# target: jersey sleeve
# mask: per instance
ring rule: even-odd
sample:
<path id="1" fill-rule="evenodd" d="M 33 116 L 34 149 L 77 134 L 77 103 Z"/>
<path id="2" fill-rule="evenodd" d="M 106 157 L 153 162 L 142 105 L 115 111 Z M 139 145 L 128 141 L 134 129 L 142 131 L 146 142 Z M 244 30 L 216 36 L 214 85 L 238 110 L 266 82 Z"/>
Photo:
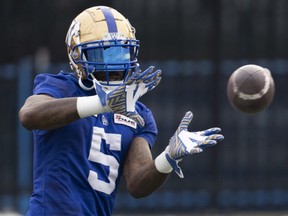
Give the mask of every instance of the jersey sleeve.
<path id="1" fill-rule="evenodd" d="M 40 74 L 35 77 L 34 81 L 34 85 L 33 94 L 47 94 L 55 98 L 60 98 L 72 96 L 74 92 L 73 93 L 74 86 L 70 86 L 73 84 L 67 77 L 59 75 L 45 74 Z"/>
<path id="2" fill-rule="evenodd" d="M 151 149 L 153 146 L 157 136 L 158 132 L 156 123 L 152 113 L 151 110 L 146 107 L 146 106 L 139 102 L 136 103 L 140 105 L 137 110 L 139 113 L 143 118 L 145 122 L 145 126 L 142 128 L 139 127 L 136 137 L 141 137 L 147 140 L 148 143 Z"/>

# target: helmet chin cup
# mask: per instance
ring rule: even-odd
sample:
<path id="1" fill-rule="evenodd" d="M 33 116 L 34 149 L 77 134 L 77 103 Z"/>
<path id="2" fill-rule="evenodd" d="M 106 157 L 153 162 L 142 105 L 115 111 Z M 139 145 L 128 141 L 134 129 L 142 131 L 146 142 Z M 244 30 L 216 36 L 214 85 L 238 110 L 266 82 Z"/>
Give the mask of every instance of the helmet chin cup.
<path id="1" fill-rule="evenodd" d="M 110 81 L 108 86 L 107 84 L 106 84 L 102 82 L 99 82 L 103 88 L 103 90 L 107 93 L 108 93 L 113 90 L 117 88 L 118 87 L 123 84 L 123 81 Z"/>

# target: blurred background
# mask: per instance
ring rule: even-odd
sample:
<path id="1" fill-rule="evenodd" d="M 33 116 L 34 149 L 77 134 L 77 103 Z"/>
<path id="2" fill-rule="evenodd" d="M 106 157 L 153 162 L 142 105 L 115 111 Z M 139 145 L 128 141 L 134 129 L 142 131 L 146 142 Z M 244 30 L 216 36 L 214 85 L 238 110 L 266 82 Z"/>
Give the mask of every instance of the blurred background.
<path id="1" fill-rule="evenodd" d="M 32 94 L 33 80 L 37 73 L 57 73 L 61 70 L 70 70 L 64 40 L 69 26 L 75 16 L 88 7 L 99 5 L 112 6 L 128 18 L 136 30 L 136 35 L 141 44 L 139 58 L 142 69 L 152 65 L 163 70 L 163 78 L 160 85 L 141 99 L 153 112 L 158 125 L 159 135 L 156 143 L 152 150 L 154 157 L 163 151 L 186 111 L 191 110 L 194 114 L 194 118 L 189 127 L 191 131 L 201 130 L 216 126 L 222 127 L 225 140 L 216 146 L 181 162 L 185 178 L 181 179 L 173 172 L 167 183 L 151 196 L 143 199 L 135 200 L 125 191 L 125 183 L 121 181 L 114 214 L 135 215 L 139 212 L 152 214 L 163 213 L 183 213 L 200 215 L 206 213 L 222 214 L 232 212 L 256 211 L 263 215 L 267 212 L 282 212 L 288 210 L 288 145 L 286 137 L 288 122 L 287 82 L 288 78 L 288 0 L 155 0 L 151 1 L 135 0 L 80 0 L 43 0 L 39 1 L 25 0 L 0 0 L 1 45 L 0 62 L 0 199 L 0 211 L 17 213 L 21 215 L 26 213 L 32 188 L 32 173 L 33 145 L 32 134 L 19 124 L 18 111 L 28 96 Z M 275 98 L 267 110 L 255 115 L 245 115 L 234 110 L 229 104 L 226 94 L 226 86 L 228 78 L 233 71 L 244 64 L 257 64 L 270 69 L 276 85 Z"/>

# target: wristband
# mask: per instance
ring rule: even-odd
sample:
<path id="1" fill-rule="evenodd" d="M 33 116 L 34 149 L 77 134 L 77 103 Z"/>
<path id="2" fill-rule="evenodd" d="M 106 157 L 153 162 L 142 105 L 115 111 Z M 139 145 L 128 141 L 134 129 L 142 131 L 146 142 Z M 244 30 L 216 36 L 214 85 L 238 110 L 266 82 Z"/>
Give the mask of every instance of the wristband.
<path id="1" fill-rule="evenodd" d="M 162 173 L 166 173 L 166 174 L 171 172 L 173 169 L 169 162 L 168 161 L 166 157 L 166 153 L 164 150 L 155 160 L 155 166 L 158 171 Z"/>
<path id="2" fill-rule="evenodd" d="M 158 171 L 162 173 L 169 173 L 173 170 L 175 171 L 177 175 L 181 178 L 185 178 L 184 177 L 182 170 L 179 166 L 178 163 L 183 159 L 174 160 L 176 159 L 171 158 L 171 157 L 168 152 L 169 152 L 169 146 L 167 146 L 165 150 L 155 159 L 155 166 Z"/>
<path id="3" fill-rule="evenodd" d="M 111 109 L 107 106 L 102 106 L 100 99 L 98 95 L 95 95 L 93 96 L 78 97 L 77 100 L 77 111 L 81 119 L 82 118 L 83 118 L 97 114 L 98 114 L 111 111 L 109 110 Z"/>

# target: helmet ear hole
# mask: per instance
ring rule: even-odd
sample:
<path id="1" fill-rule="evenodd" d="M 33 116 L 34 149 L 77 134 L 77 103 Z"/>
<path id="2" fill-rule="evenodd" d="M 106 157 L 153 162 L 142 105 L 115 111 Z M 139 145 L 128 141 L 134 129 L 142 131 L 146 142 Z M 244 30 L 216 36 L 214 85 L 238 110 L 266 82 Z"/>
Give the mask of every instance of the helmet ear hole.
<path id="1" fill-rule="evenodd" d="M 72 58 L 74 59 L 78 59 L 79 57 L 79 56 L 78 52 L 74 50 L 74 51 L 71 52 Z"/>

